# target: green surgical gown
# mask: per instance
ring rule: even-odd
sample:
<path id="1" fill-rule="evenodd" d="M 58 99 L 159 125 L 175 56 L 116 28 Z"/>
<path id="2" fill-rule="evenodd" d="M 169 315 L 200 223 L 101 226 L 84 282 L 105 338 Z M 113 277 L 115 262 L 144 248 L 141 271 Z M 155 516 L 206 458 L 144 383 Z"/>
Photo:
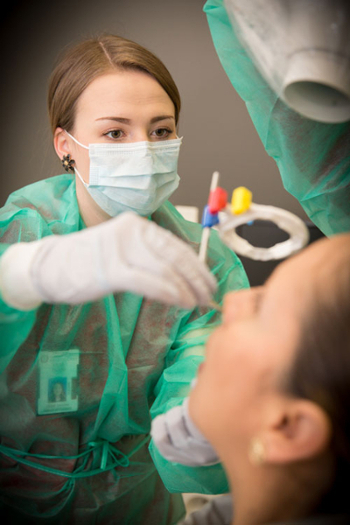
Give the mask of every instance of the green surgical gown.
<path id="1" fill-rule="evenodd" d="M 205 340 L 210 332 L 220 321 L 220 314 L 205 307 L 189 311 L 152 301 L 130 293 L 119 293 L 82 305 L 43 304 L 35 310 L 25 312 L 11 308 L 0 299 L 1 332 L 0 407 L 1 442 L 0 449 L 0 514 L 12 523 L 32 523 L 160 525 L 177 522 L 183 515 L 181 492 L 223 493 L 228 490 L 226 477 L 221 466 L 193 468 L 167 462 L 152 445 L 149 436 L 151 418 L 180 403 L 188 393 L 199 363 L 203 360 Z M 78 210 L 74 178 L 69 175 L 60 175 L 28 186 L 12 194 L 0 212 L 1 255 L 11 243 L 32 241 L 54 234 L 68 234 L 85 228 Z M 208 251 L 208 263 L 219 284 L 215 300 L 220 302 L 227 291 L 248 287 L 247 277 L 238 258 L 224 246 L 213 230 Z M 152 215 L 152 220 L 186 241 L 197 251 L 202 226 L 185 221 L 170 203 L 166 203 Z M 58 403 L 46 392 L 54 379 L 63 385 Z"/>
<path id="2" fill-rule="evenodd" d="M 285 189 L 297 199 L 316 226 L 326 235 L 350 231 L 350 122 L 335 124 L 321 123 L 305 118 L 288 107 L 268 85 L 256 68 L 248 53 L 241 44 L 230 21 L 222 0 L 208 0 L 204 7 L 215 48 L 224 69 L 236 91 L 244 101 L 251 118 L 266 151 L 277 163 Z"/>

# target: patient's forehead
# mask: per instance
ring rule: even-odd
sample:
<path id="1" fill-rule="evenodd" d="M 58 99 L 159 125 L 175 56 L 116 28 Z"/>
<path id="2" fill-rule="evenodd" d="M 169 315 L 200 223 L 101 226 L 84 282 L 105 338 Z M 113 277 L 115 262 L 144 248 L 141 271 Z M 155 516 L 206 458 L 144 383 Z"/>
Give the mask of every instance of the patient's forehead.
<path id="1" fill-rule="evenodd" d="M 341 287 L 349 286 L 350 268 L 350 234 L 343 234 L 317 241 L 295 256 L 289 259 L 280 265 L 270 279 L 273 283 L 274 287 L 283 291 L 286 296 L 286 300 L 291 300 L 295 307 L 302 312 L 309 312 L 316 300 L 334 301 Z"/>
<path id="2" fill-rule="evenodd" d="M 269 278 L 264 287 L 265 316 L 278 318 L 293 317 L 299 323 L 300 319 L 307 315 L 320 294 L 334 295 L 334 281 L 336 273 L 336 268 L 340 266 L 341 250 L 345 240 L 323 239 L 314 243 L 296 255 L 280 264 Z M 349 265 L 350 263 L 350 251 L 349 253 Z"/>
<path id="3" fill-rule="evenodd" d="M 329 239 L 323 239 L 312 244 L 298 254 L 281 264 L 278 268 L 280 275 L 287 279 L 291 279 L 295 284 L 319 281 L 321 285 L 327 284 L 327 280 L 322 280 L 329 278 L 344 257 L 344 250 L 348 252 L 348 262 L 350 262 L 350 237 L 343 236 Z"/>

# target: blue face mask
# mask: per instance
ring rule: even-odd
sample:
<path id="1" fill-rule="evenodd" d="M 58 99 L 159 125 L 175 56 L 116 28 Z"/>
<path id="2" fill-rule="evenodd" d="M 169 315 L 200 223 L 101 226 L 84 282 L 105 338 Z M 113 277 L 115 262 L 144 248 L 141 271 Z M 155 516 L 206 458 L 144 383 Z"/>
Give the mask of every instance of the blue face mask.
<path id="1" fill-rule="evenodd" d="M 101 209 L 111 216 L 115 216 L 124 211 L 133 211 L 143 216 L 150 215 L 163 204 L 178 187 L 180 178 L 177 173 L 178 156 L 182 138 L 157 142 L 142 142 L 115 144 L 97 143 L 86 146 L 77 141 L 73 136 L 66 132 L 78 145 L 89 150 L 90 168 L 89 183 L 85 182 L 75 167 L 75 171 L 91 196 Z"/>

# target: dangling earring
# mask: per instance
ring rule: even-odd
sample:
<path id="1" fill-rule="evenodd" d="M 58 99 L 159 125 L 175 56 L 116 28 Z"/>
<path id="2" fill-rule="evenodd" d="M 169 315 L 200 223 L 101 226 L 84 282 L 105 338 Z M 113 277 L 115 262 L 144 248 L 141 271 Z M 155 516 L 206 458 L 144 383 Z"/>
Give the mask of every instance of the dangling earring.
<path id="1" fill-rule="evenodd" d="M 74 169 L 73 165 L 75 164 L 75 160 L 71 158 L 71 156 L 69 153 L 68 155 L 64 155 L 62 159 L 62 165 L 67 172 L 73 172 L 74 174 Z"/>
<path id="2" fill-rule="evenodd" d="M 264 445 L 261 440 L 262 439 L 257 438 L 253 438 L 250 444 L 250 446 L 248 454 L 250 461 L 252 464 L 258 466 L 263 464 L 266 458 L 266 451 Z"/>

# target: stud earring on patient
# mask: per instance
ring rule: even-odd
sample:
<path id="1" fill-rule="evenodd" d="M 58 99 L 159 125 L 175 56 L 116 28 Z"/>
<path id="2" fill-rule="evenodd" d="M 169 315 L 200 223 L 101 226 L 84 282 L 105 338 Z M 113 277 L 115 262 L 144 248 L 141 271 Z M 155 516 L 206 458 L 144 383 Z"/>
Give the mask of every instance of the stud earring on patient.
<path id="1" fill-rule="evenodd" d="M 74 168 L 75 160 L 71 158 L 71 155 L 69 154 L 65 155 L 64 155 L 62 159 L 62 165 L 67 172 L 73 172 L 74 174 Z"/>

